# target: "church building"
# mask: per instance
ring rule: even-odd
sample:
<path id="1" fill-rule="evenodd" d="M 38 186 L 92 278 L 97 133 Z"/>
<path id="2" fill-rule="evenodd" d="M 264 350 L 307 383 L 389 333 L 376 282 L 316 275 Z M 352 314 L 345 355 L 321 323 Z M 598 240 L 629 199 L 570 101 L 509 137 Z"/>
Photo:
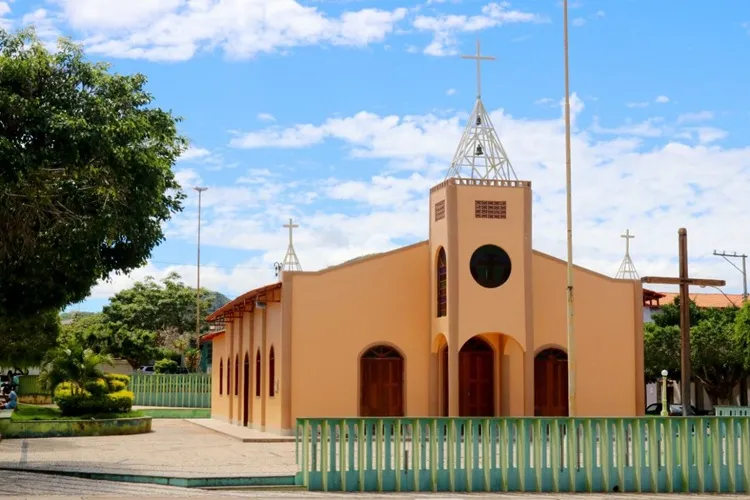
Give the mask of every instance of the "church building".
<path id="1" fill-rule="evenodd" d="M 283 434 L 293 434 L 297 417 L 416 416 L 564 416 L 568 414 L 568 365 L 566 333 L 566 262 L 532 248 L 532 182 L 519 180 L 496 133 L 479 94 L 445 179 L 430 189 L 429 239 L 408 246 L 361 258 L 315 272 L 302 272 L 291 241 L 279 281 L 243 294 L 213 313 L 208 320 L 222 325 L 213 334 L 212 417 L 256 429 Z M 576 266 L 574 274 L 577 416 L 642 416 L 645 404 L 643 345 L 643 293 L 639 280 L 613 278 Z"/>

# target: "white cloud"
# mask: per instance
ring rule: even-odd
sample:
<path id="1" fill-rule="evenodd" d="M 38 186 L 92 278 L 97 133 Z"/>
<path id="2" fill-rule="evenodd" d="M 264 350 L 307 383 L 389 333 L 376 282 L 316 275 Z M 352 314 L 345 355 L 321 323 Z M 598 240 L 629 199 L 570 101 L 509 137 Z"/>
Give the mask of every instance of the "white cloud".
<path id="1" fill-rule="evenodd" d="M 456 89 L 451 88 L 446 91 L 446 95 L 451 96 L 455 94 L 456 93 Z"/>
<path id="2" fill-rule="evenodd" d="M 276 119 L 272 114 L 268 113 L 260 113 L 256 116 L 259 121 L 270 122 L 274 122 L 277 120 Z"/>
<path id="3" fill-rule="evenodd" d="M 586 24 L 587 20 L 584 18 L 579 18 L 581 17 L 573 19 L 572 24 L 575 27 L 580 27 Z"/>
<path id="4" fill-rule="evenodd" d="M 454 55 L 458 53 L 456 34 L 464 32 L 475 32 L 507 24 L 516 23 L 545 22 L 546 18 L 534 13 L 517 10 L 511 10 L 508 2 L 486 4 L 481 10 L 481 14 L 472 16 L 462 15 L 441 15 L 433 16 L 419 15 L 414 19 L 413 26 L 420 31 L 425 31 L 433 33 L 433 40 L 422 50 L 426 54 L 436 56 Z"/>
<path id="5" fill-rule="evenodd" d="M 189 161 L 204 158 L 210 155 L 210 151 L 208 149 L 191 146 L 189 146 L 183 153 L 178 160 L 185 161 Z"/>
<path id="6" fill-rule="evenodd" d="M 648 107 L 650 103 L 648 102 L 629 102 L 631 103 L 626 103 L 627 108 L 644 108 Z"/>
<path id="7" fill-rule="evenodd" d="M 685 128 L 658 118 L 606 128 L 580 125 L 584 102 L 574 96 L 572 106 L 576 120 L 572 141 L 573 164 L 575 252 L 576 262 L 613 276 L 624 253 L 619 235 L 628 226 L 637 236 L 631 251 L 640 274 L 675 275 L 676 230 L 685 225 L 690 233 L 691 273 L 725 279 L 736 289 L 739 282 L 732 272 L 710 258 L 713 245 L 740 249 L 750 247 L 750 234 L 737 230 L 731 221 L 742 220 L 748 209 L 744 187 L 750 180 L 750 148 L 727 149 L 711 144 L 724 131 L 706 128 Z M 268 267 L 283 256 L 286 241 L 279 227 L 290 213 L 302 225 L 295 235 L 297 252 L 306 270 L 318 269 L 363 254 L 388 249 L 427 237 L 427 199 L 429 187 L 443 179 L 463 125 L 463 113 L 450 117 L 381 115 L 363 111 L 352 116 L 330 118 L 319 124 L 300 124 L 286 128 L 274 127 L 249 134 L 251 144 L 265 136 L 264 147 L 283 147 L 303 129 L 308 148 L 332 138 L 347 144 L 353 156 L 385 159 L 386 169 L 395 164 L 412 166 L 412 172 L 393 171 L 369 177 L 319 179 L 293 189 L 283 186 L 283 179 L 265 184 L 276 191 L 259 212 L 247 212 L 209 221 L 205 227 L 207 236 L 225 246 L 261 253 L 260 261 Z M 561 116 L 533 120 L 517 118 L 498 110 L 490 114 L 519 176 L 532 181 L 536 198 L 534 210 L 534 248 L 563 258 L 565 254 L 564 188 L 564 137 Z M 306 206 L 291 200 L 304 199 L 314 192 L 325 205 Z M 194 223 L 175 229 L 171 237 L 192 237 Z M 338 203 L 359 204 L 363 208 L 345 213 Z M 227 196 L 217 196 L 215 208 L 230 202 Z M 708 169 L 706 165 L 721 165 L 722 169 Z M 262 282 L 246 282 L 247 289 Z"/>
<path id="8" fill-rule="evenodd" d="M 660 104 L 664 104 L 670 102 L 670 100 L 667 96 L 661 95 L 660 95 L 656 97 L 655 102 Z"/>
<path id="9" fill-rule="evenodd" d="M 113 57 L 156 60 L 188 60 L 198 52 L 219 49 L 231 58 L 249 58 L 261 53 L 267 53 L 303 46 L 321 44 L 349 46 L 362 46 L 383 41 L 407 15 L 407 8 L 388 10 L 370 8 L 343 12 L 337 17 L 330 16 L 316 7 L 307 6 L 296 0 L 157 0 L 126 2 L 111 0 L 56 0 L 50 4 L 58 8 L 47 17 L 54 18 L 56 27 L 74 31 L 86 46 L 87 52 Z"/>
<path id="10" fill-rule="evenodd" d="M 678 124 L 691 123 L 706 121 L 713 119 L 713 113 L 709 111 L 700 111 L 702 112 L 689 113 L 685 113 L 678 116 L 677 121 Z"/>

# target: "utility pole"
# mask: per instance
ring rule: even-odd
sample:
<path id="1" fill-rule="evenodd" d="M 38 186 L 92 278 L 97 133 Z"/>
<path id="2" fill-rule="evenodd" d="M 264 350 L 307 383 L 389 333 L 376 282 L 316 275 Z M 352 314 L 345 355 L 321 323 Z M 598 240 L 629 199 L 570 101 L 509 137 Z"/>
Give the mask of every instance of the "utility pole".
<path id="1" fill-rule="evenodd" d="M 196 299 L 196 343 L 200 337 L 200 262 L 201 264 L 200 256 L 201 238 L 200 240 L 201 228 L 201 207 L 202 193 L 208 189 L 207 187 L 194 187 L 193 189 L 198 192 L 198 220 L 197 243 L 197 276 Z"/>
<path id="2" fill-rule="evenodd" d="M 743 303 L 746 303 L 748 300 L 748 290 L 747 279 L 746 264 L 747 254 L 738 254 L 737 252 L 729 253 L 724 251 L 720 252 L 714 250 L 713 255 L 722 257 L 731 265 L 741 273 L 743 277 Z M 734 264 L 729 258 L 740 258 L 742 261 L 741 268 Z"/>
<path id="3" fill-rule="evenodd" d="M 567 222 L 567 338 L 568 372 L 568 413 L 570 417 L 576 417 L 576 361 L 574 327 L 573 261 L 572 230 L 572 197 L 571 193 L 572 181 L 571 156 L 571 123 L 570 108 L 568 22 L 568 0 L 563 0 L 564 51 L 565 108 L 565 144 L 566 166 L 566 200 Z"/>

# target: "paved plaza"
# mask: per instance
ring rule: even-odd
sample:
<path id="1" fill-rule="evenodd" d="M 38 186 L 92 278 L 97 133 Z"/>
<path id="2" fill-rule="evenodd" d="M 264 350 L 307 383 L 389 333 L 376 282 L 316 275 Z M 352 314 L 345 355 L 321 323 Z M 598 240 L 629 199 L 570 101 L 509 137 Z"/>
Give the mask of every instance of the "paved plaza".
<path id="1" fill-rule="evenodd" d="M 11 500 L 31 498 L 38 500 L 48 498 L 58 500 L 91 500 L 99 498 L 115 499 L 119 498 L 124 499 L 145 498 L 150 500 L 199 497 L 208 498 L 248 498 L 260 500 L 306 499 L 353 500 L 387 499 L 392 500 L 417 500 L 421 499 L 440 500 L 460 499 L 473 500 L 552 500 L 556 499 L 571 500 L 593 500 L 668 499 L 688 498 L 688 495 L 599 495 L 572 495 L 556 494 L 552 495 L 520 494 L 414 494 L 334 494 L 298 491 L 265 491 L 261 490 L 227 491 L 204 491 L 164 486 L 144 485 L 62 477 L 25 472 L 3 472 L 0 476 L 0 497 L 4 500 Z M 716 499 L 716 496 L 690 495 L 690 500 L 701 500 Z M 719 498 L 746 498 L 745 495 L 719 497 Z"/>
<path id="2" fill-rule="evenodd" d="M 0 441 L 0 467 L 30 470 L 56 470 L 124 474 L 154 475 L 172 477 L 222 477 L 292 475 L 296 473 L 295 443 L 246 443 L 183 420 L 153 419 L 152 433 L 139 435 L 65 438 L 9 439 Z"/>

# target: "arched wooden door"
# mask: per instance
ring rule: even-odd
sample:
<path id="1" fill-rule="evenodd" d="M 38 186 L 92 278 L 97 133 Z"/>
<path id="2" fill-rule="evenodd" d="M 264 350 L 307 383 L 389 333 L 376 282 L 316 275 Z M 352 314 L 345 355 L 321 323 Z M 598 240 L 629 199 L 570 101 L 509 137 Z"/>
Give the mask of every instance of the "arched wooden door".
<path id="1" fill-rule="evenodd" d="M 244 359 L 243 394 L 243 425 L 247 427 L 249 420 L 249 410 L 250 400 L 249 396 L 250 380 L 250 365 L 248 355 L 246 352 Z"/>
<path id="2" fill-rule="evenodd" d="M 568 379 L 567 354 L 559 349 L 550 348 L 538 353 L 535 359 L 534 386 L 535 416 L 556 417 L 568 416 Z"/>
<path id="3" fill-rule="evenodd" d="M 403 380 L 404 360 L 399 352 L 389 346 L 375 346 L 363 354 L 360 363 L 360 415 L 364 417 L 399 417 L 404 416 L 403 403 Z"/>
<path id="4" fill-rule="evenodd" d="M 489 417 L 495 415 L 494 400 L 494 353 L 491 346 L 483 339 L 475 337 L 465 343 L 459 353 L 459 415 L 466 417 Z"/>

